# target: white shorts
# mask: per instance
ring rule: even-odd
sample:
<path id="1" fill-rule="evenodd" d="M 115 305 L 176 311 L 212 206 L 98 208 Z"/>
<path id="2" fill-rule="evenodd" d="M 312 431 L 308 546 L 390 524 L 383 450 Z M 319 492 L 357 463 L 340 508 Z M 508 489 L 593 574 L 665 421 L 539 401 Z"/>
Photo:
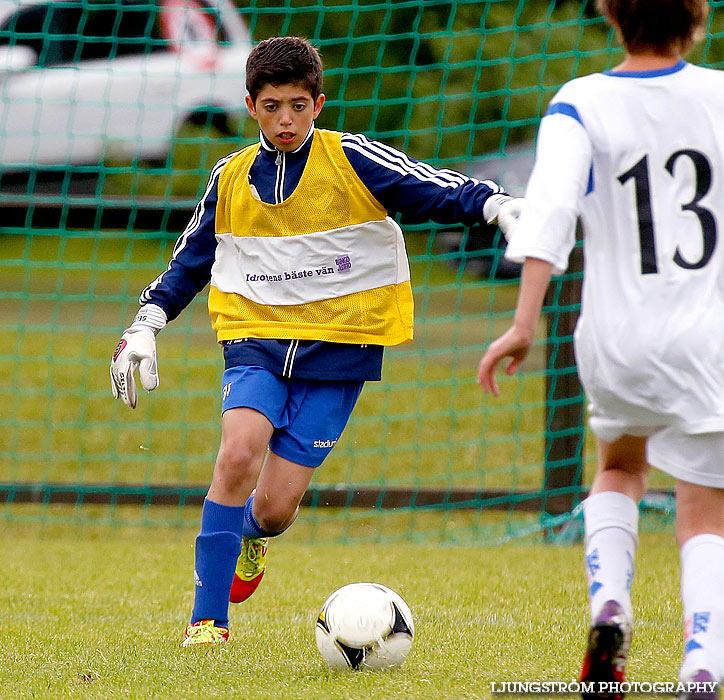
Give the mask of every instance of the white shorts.
<path id="1" fill-rule="evenodd" d="M 684 482 L 718 488 L 724 488 L 724 433 L 720 432 L 714 433 L 686 434 L 676 427 L 669 427 L 658 432 L 651 436 L 647 444 L 647 459 L 651 465 Z"/>
<path id="2" fill-rule="evenodd" d="M 615 416 L 607 415 L 593 404 L 589 404 L 589 425 L 596 436 L 605 442 L 612 442 L 625 435 L 649 438 L 647 444 L 647 461 L 654 467 L 684 482 L 724 489 L 724 431 L 692 434 L 684 431 L 675 417 L 651 411 L 639 406 L 633 406 L 622 401 Z"/>

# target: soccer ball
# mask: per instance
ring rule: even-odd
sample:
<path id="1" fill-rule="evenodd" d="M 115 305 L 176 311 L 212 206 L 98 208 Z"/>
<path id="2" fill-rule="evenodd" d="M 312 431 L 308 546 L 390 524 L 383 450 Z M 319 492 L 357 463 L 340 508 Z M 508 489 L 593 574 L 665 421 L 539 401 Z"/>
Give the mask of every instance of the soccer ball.
<path id="1" fill-rule="evenodd" d="M 315 634 L 318 650 L 332 669 L 370 669 L 381 670 L 401 665 L 406 658 L 412 645 L 414 626 L 411 611 L 403 599 L 391 589 L 376 583 L 353 583 L 342 587 L 331 594 L 322 607 L 316 622 Z"/>

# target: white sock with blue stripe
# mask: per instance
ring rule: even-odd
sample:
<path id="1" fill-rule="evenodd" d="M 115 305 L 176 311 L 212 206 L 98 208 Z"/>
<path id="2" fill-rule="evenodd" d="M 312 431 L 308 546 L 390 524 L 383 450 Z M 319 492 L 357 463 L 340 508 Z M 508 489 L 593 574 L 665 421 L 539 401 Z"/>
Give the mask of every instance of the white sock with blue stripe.
<path id="1" fill-rule="evenodd" d="M 711 672 L 720 683 L 724 677 L 724 538 L 713 534 L 703 534 L 691 537 L 680 550 L 681 566 L 681 590 L 684 618 L 684 659 L 680 674 L 682 679 L 694 671 L 703 669 Z"/>
<path id="2" fill-rule="evenodd" d="M 584 503 L 585 547 L 585 560 L 588 583 L 591 620 L 595 620 L 602 607 L 607 601 L 612 600 L 620 604 L 629 619 L 633 619 L 630 591 L 634 573 L 634 561 L 638 539 L 638 506 L 631 498 L 619 492 L 608 491 L 598 493 L 586 499 Z"/>

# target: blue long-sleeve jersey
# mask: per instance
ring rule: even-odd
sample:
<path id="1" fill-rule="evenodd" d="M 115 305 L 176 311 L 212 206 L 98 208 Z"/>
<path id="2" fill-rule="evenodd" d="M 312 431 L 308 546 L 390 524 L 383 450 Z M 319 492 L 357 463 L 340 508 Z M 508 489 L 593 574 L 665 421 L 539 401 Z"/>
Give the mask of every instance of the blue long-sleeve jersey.
<path id="1" fill-rule="evenodd" d="M 341 145 L 353 169 L 370 192 L 388 212 L 401 214 L 405 220 L 474 225 L 485 222 L 484 207 L 491 196 L 503 192 L 501 187 L 492 181 L 479 181 L 451 170 L 437 169 L 425 163 L 413 160 L 400 151 L 361 135 L 344 133 L 341 138 Z M 223 343 L 226 367 L 244 364 L 259 364 L 282 376 L 310 379 L 363 381 L 381 378 L 382 346 L 348 345 L 330 342 L 245 339 Z M 156 304 L 164 310 L 169 321 L 174 319 L 209 282 L 216 249 L 215 226 L 218 178 L 230 156 L 220 160 L 212 170 L 205 193 L 197 205 L 189 224 L 176 242 L 168 269 L 141 292 L 141 304 Z M 277 151 L 261 132 L 259 152 L 249 174 L 250 183 L 262 201 L 273 204 L 281 203 L 290 196 L 298 185 L 308 158 L 314 131 L 313 125 L 303 144 L 293 152 Z"/>

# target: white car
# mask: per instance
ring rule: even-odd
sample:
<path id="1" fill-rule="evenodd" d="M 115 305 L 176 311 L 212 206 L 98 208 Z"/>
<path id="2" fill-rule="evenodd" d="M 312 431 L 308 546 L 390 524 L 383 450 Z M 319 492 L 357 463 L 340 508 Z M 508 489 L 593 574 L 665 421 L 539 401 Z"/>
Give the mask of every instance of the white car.
<path id="1" fill-rule="evenodd" d="M 229 0 L 0 0 L 0 166 L 3 171 L 55 164 L 95 164 L 107 157 L 155 159 L 165 157 L 175 134 L 184 123 L 212 123 L 223 131 L 228 128 L 229 118 L 241 118 L 245 90 L 245 63 L 252 44 L 246 25 Z"/>

